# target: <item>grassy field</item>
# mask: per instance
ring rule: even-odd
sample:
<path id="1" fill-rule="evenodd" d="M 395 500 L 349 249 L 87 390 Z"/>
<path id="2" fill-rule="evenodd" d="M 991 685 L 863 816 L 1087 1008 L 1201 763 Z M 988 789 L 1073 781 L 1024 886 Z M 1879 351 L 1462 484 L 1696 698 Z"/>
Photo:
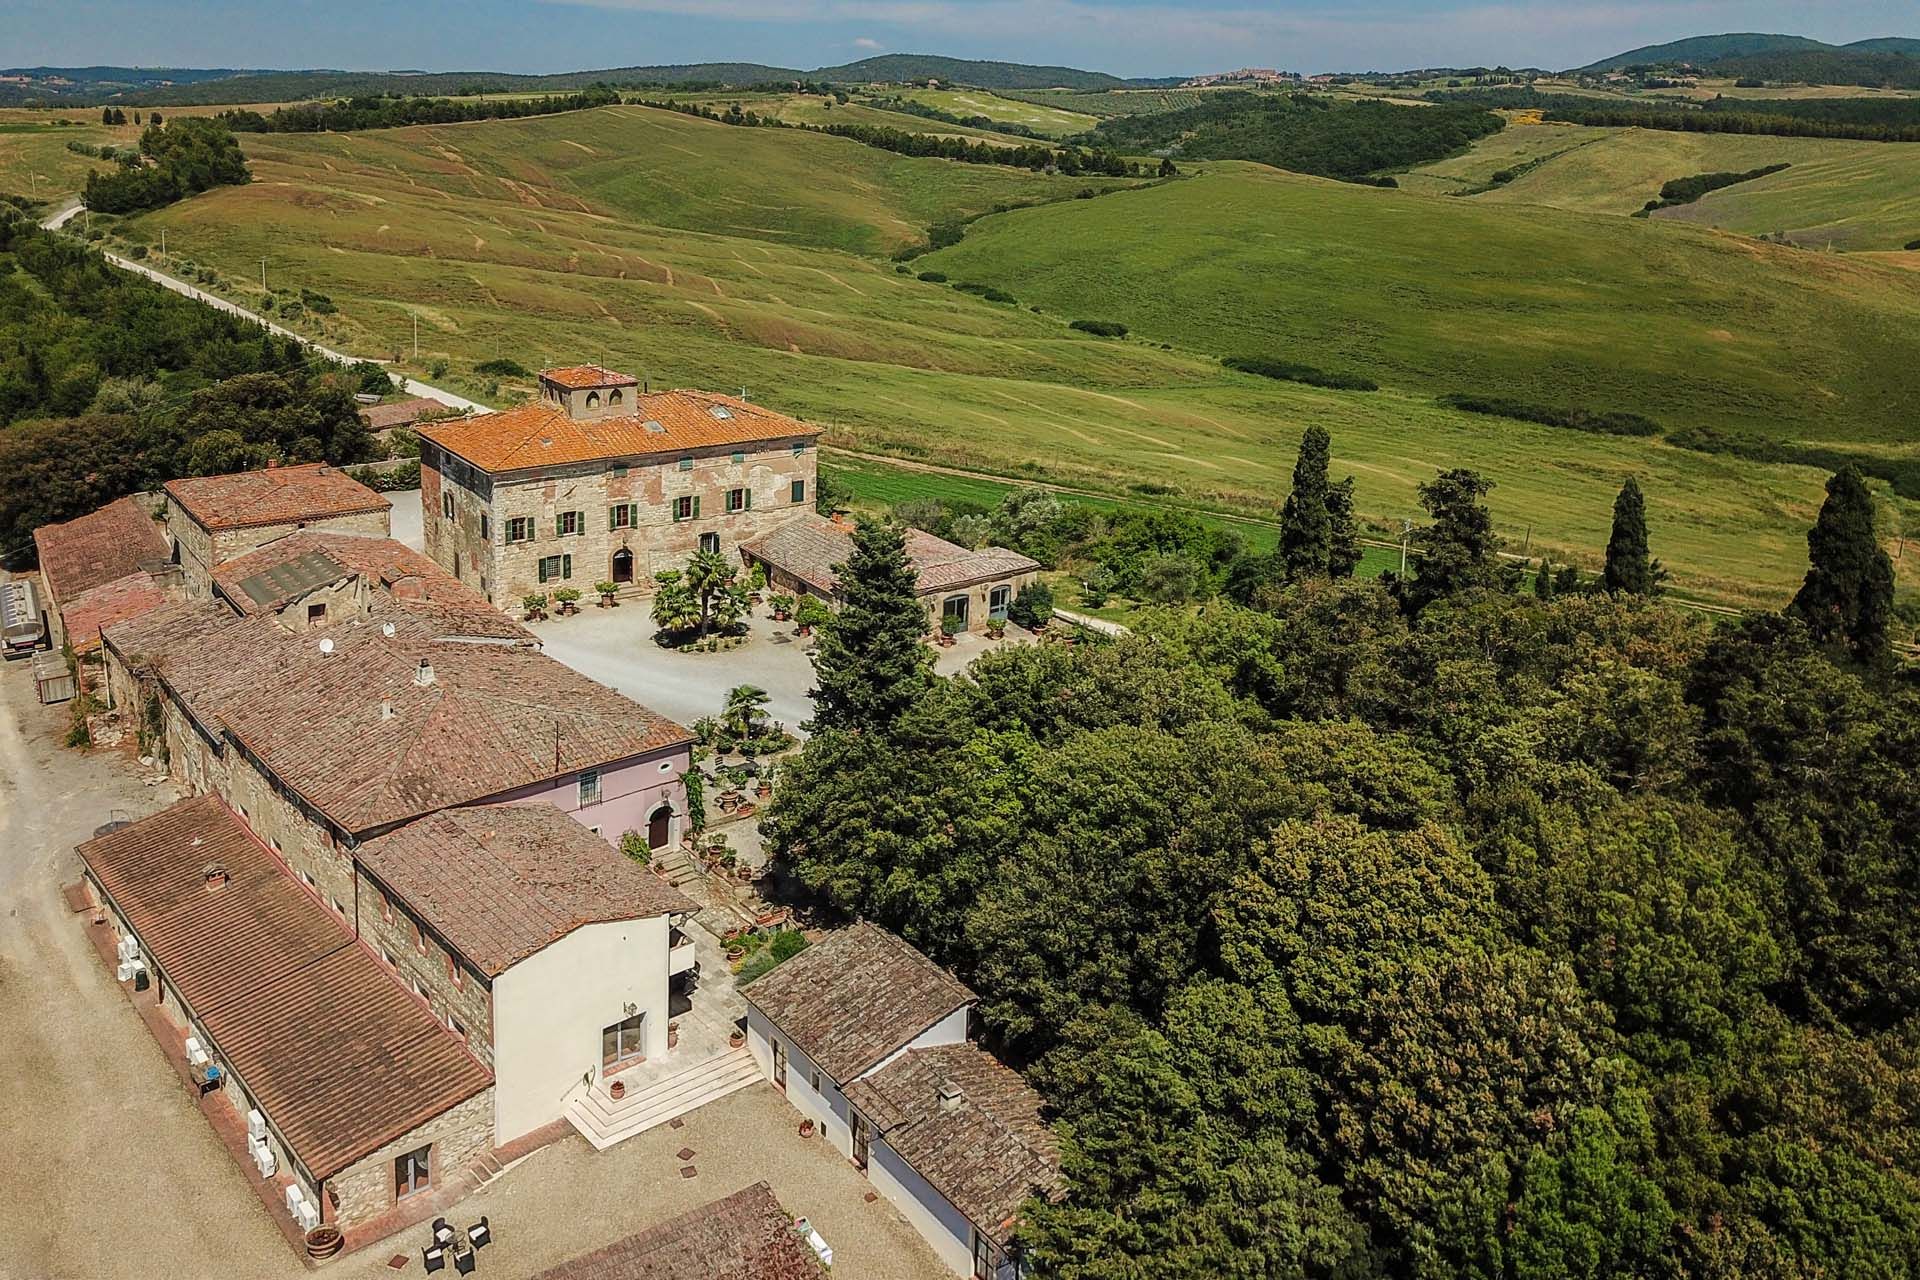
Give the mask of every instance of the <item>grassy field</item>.
<path id="1" fill-rule="evenodd" d="M 1061 138 L 1085 132 L 1099 123 L 1096 116 L 1030 101 L 1018 101 L 983 90 L 940 90 L 910 89 L 902 92 L 901 96 L 961 116 L 983 116 L 996 122 L 1022 125 L 1050 138 Z"/>
<path id="2" fill-rule="evenodd" d="M 1546 124 L 1513 126 L 1476 144 L 1470 152 L 1425 166 L 1401 179 L 1402 188 L 1438 193 L 1476 190 L 1497 170 L 1540 161 L 1506 185 L 1471 196 L 1474 202 L 1536 204 L 1583 212 L 1631 214 L 1655 197 L 1664 181 L 1699 173 L 1749 170 L 1780 162 L 1793 166 L 1787 171 L 1713 192 L 1693 204 L 1657 212 L 1656 218 L 1723 228 L 1753 235 L 1783 232 L 1799 245 L 1844 250 L 1891 250 L 1920 237 L 1920 145 Z"/>
<path id="3" fill-rule="evenodd" d="M 1427 393 L 1472 392 L 1542 403 L 1641 412 L 1670 427 L 1707 424 L 1806 439 L 1892 444 L 1913 441 L 1912 401 L 1920 392 L 1920 371 L 1908 354 L 1920 317 L 1920 277 L 1880 263 L 1761 244 L 1682 226 L 1470 199 L 1431 199 L 1217 163 L 1197 178 L 1036 213 L 1026 210 L 978 223 L 963 242 L 927 260 L 950 274 L 1005 284 L 1056 312 L 1124 321 L 1145 337 L 1219 355 L 1256 354 L 1371 375 L 1384 384 Z"/>
<path id="4" fill-rule="evenodd" d="M 100 126 L 97 110 L 92 114 L 91 123 L 75 123 L 37 111 L 0 109 L 0 193 L 21 195 L 53 204 L 60 203 L 83 187 L 88 172 L 107 167 L 106 163 L 67 150 L 69 140 L 89 144 L 131 144 L 137 141 L 138 129 Z"/>
<path id="5" fill-rule="evenodd" d="M 1654 442 L 1592 436 L 1442 410 L 1407 378 L 1374 395 L 1321 390 L 1224 371 L 1210 353 L 1247 334 L 1268 339 L 1296 325 L 1307 348 L 1407 352 L 1406 361 L 1579 381 L 1619 360 L 1618 379 L 1673 380 L 1669 395 L 1755 379 L 1756 416 L 1794 403 L 1787 384 L 1829 364 L 1854 376 L 1837 346 L 1879 350 L 1845 325 L 1847 314 L 1788 265 L 1814 256 L 1751 251 L 1690 229 L 1434 199 L 1281 176 L 1252 166 L 1209 165 L 1206 178 L 983 219 L 960 248 L 913 265 L 1007 284 L 1020 304 L 997 304 L 901 273 L 878 253 L 917 238 L 928 223 L 1014 200 L 1069 196 L 1087 181 L 895 156 L 822 135 L 736 128 L 625 106 L 552 118 L 358 134 L 248 137 L 256 182 L 208 193 L 125 225 L 126 234 L 151 246 L 165 226 L 175 270 L 187 260 L 218 270 L 224 293 L 257 304 L 260 257 L 276 289 L 327 293 L 338 313 L 296 322 L 347 351 L 408 356 L 417 318 L 422 352 L 402 365 L 499 404 L 528 390 L 475 377 L 472 363 L 505 354 L 528 366 L 592 359 L 668 384 L 737 389 L 823 424 L 828 445 L 1006 478 L 940 477 L 938 485 L 1045 481 L 1136 502 L 1139 482 L 1172 486 L 1177 504 L 1270 519 L 1278 512 L 1301 431 L 1315 421 L 1333 432 L 1336 474 L 1356 475 L 1359 510 L 1386 533 L 1417 512 L 1413 489 L 1442 466 L 1474 465 L 1494 480 L 1495 521 L 1514 544 L 1597 565 L 1615 489 L 1630 472 L 1647 488 L 1655 548 L 1688 589 L 1729 601 L 1778 603 L 1797 584 L 1824 477 L 1813 471 L 1695 455 Z M 1095 339 L 1065 326 L 1085 314 L 1128 319 L 1157 341 Z M 1801 328 L 1772 313 L 1761 268 L 1780 270 Z M 1059 273 L 1071 269 L 1100 288 L 1084 297 Z M 1708 324 L 1730 323 L 1738 340 L 1699 336 Z M 1882 379 L 1915 376 L 1894 360 Z"/>

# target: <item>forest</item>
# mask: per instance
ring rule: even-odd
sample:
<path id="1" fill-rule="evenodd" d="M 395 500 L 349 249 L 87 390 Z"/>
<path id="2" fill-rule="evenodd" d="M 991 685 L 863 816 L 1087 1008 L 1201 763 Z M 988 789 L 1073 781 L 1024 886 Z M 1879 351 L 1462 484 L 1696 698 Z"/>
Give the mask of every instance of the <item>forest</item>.
<path id="1" fill-rule="evenodd" d="M 1065 1146 L 1066 1197 L 1030 1204 L 1019 1237 L 1034 1272 L 1067 1280 L 1251 1276 L 1501 1278 L 1914 1276 L 1920 1266 L 1920 788 L 1920 684 L 1886 654 L 1883 618 L 1892 577 L 1858 473 L 1838 473 L 1811 534 L 1807 583 L 1785 612 L 1717 622 L 1663 605 L 1639 486 L 1622 484 L 1602 579 L 1564 592 L 1543 564 L 1531 590 L 1498 554 L 1480 476 L 1445 471 L 1422 489 L 1421 557 L 1405 580 L 1354 581 L 1331 499 L 1325 432 L 1311 429 L 1296 470 L 1279 549 L 1239 577 L 1238 598 L 1158 615 L 1117 641 L 1084 635 L 995 650 L 953 679 L 933 678 L 898 525 L 863 523 L 841 580 L 847 599 L 817 653 L 813 737 L 788 765 L 763 831 L 825 918 L 861 916 L 902 932 L 975 988 L 987 1036 L 1047 1097 Z M 1016 536 L 1059 502 L 1016 495 L 988 519 Z"/>
<path id="2" fill-rule="evenodd" d="M 177 117 L 162 125 L 157 114 L 141 135 L 137 151 L 116 151 L 117 168 L 107 172 L 95 171 L 88 174 L 81 201 L 91 211 L 105 213 L 125 213 L 157 208 L 216 186 L 245 184 L 251 177 L 232 132 L 221 122 L 203 117 Z"/>
<path id="3" fill-rule="evenodd" d="M 1814 99 L 1744 99 L 1719 97 L 1696 104 L 1667 99 L 1605 100 L 1568 94 L 1541 93 L 1527 87 L 1428 92 L 1431 101 L 1476 103 L 1488 108 L 1538 109 L 1551 121 L 1605 127 L 1638 127 L 1676 131 L 1709 132 L 1900 142 L 1920 141 L 1920 100 L 1895 98 Z"/>
<path id="4" fill-rule="evenodd" d="M 1104 119 L 1086 138 L 1102 147 L 1126 153 L 1167 152 L 1185 159 L 1234 159 L 1255 161 L 1302 173 L 1352 180 L 1445 157 L 1504 127 L 1501 118 L 1476 105 L 1449 105 L 1410 110 L 1398 105 L 1375 102 L 1340 104 L 1309 95 L 1224 92 L 1210 95 L 1201 104 L 1173 111 Z"/>
<path id="5" fill-rule="evenodd" d="M 268 114 L 243 109 L 221 112 L 218 118 L 235 132 L 334 132 L 499 119 L 513 119 L 591 109 L 620 102 L 619 94 L 601 84 L 570 95 L 523 98 L 455 100 L 446 98 L 369 95 L 334 101 L 301 103 L 279 108 Z"/>
<path id="6" fill-rule="evenodd" d="M 391 390 L 387 375 L 375 365 L 343 370 L 309 356 L 297 343 L 112 267 L 96 251 L 43 229 L 18 210 L 0 206 L 0 476 L 0 553 L 11 559 L 29 551 L 34 527 L 84 514 L 118 497 L 177 476 L 229 472 L 278 460 L 354 462 L 377 457 L 380 449 L 360 418 L 352 394 L 364 387 Z"/>

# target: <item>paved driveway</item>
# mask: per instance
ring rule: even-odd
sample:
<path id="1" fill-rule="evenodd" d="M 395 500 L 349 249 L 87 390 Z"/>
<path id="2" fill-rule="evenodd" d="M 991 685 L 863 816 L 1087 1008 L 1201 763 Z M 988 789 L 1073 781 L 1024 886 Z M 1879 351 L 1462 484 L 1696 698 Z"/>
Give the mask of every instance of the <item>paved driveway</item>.
<path id="1" fill-rule="evenodd" d="M 732 650 L 716 653 L 669 650 L 654 643 L 649 600 L 639 598 L 605 610 L 584 602 L 580 614 L 532 624 L 548 655 L 683 725 L 720 712 L 729 689 L 741 684 L 754 684 L 769 692 L 768 714 L 802 738 L 801 725 L 811 717 L 814 673 L 809 655 L 815 638 L 795 638 L 792 623 L 773 623 L 762 609 L 750 622 L 749 642 Z M 955 675 L 991 647 L 1032 641 L 1030 634 L 1011 628 L 1006 639 L 995 643 L 980 635 L 958 637 L 955 646 L 936 649 L 936 672 Z"/>

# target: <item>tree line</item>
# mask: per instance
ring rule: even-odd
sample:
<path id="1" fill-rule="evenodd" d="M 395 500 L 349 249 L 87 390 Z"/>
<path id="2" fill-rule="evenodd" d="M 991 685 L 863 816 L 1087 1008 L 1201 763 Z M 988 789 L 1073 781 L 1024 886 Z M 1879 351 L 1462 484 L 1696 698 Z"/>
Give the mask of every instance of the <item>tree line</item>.
<path id="1" fill-rule="evenodd" d="M 524 98 L 457 100 L 441 97 L 412 97 L 397 95 L 367 95 L 332 101 L 293 104 L 264 114 L 250 110 L 228 110 L 217 117 L 235 132 L 276 133 L 335 132 L 500 119 L 515 119 L 593 109 L 621 102 L 620 95 L 608 86 L 595 85 L 574 94 Z"/>
<path id="2" fill-rule="evenodd" d="M 1468 101 L 1488 108 L 1541 110 L 1547 120 L 1600 127 L 1637 127 L 1666 130 L 1902 142 L 1920 141 L 1920 100 L 1896 98 L 1788 99 L 1744 99 L 1720 97 L 1697 103 L 1651 98 L 1623 101 L 1541 92 L 1528 87 L 1427 93 L 1428 100 L 1444 102 Z"/>
<path id="3" fill-rule="evenodd" d="M 1234 159 L 1258 161 L 1289 170 L 1353 181 L 1390 169 L 1402 169 L 1449 155 L 1504 127 L 1503 119 L 1480 106 L 1447 104 L 1414 111 L 1382 102 L 1335 103 L 1321 95 L 1231 92 L 1209 94 L 1202 103 L 1178 110 L 1105 119 L 1087 137 L 1109 148 L 1126 152 L 1166 152 L 1190 159 Z"/>
<path id="4" fill-rule="evenodd" d="M 116 498 L 182 475 L 215 474 L 258 466 L 269 460 L 351 463 L 379 457 L 381 450 L 359 416 L 354 391 L 392 388 L 377 366 L 343 370 L 310 356 L 298 343 L 110 266 L 95 250 L 35 226 L 30 216 L 0 209 L 0 476 L 0 550 L 11 557 L 30 551 L 33 528 L 87 513 Z"/>
<path id="5" fill-rule="evenodd" d="M 1660 603 L 1638 486 L 1622 486 L 1603 582 L 1569 594 L 1525 592 L 1492 533 L 1484 478 L 1452 470 L 1422 486 L 1424 556 L 1405 581 L 1345 577 L 1324 433 L 1308 433 L 1269 580 L 1248 600 L 1153 616 L 1126 638 L 1004 647 L 952 680 L 935 678 L 899 525 L 865 521 L 840 576 L 846 600 L 817 651 L 812 739 L 789 763 L 762 831 L 825 916 L 862 916 L 902 932 L 975 988 L 986 1034 L 1046 1096 L 1063 1141 L 1067 1195 L 1028 1206 L 1018 1240 L 1034 1273 L 1070 1280 L 1239 1276 L 1552 1279 L 1920 1274 L 1920 1057 L 1912 1050 L 1920 1005 L 1920 684 L 1887 663 L 1872 617 L 1891 585 L 1858 475 L 1836 475 L 1810 544 L 1808 581 L 1787 611 L 1717 624 Z"/>
<path id="6" fill-rule="evenodd" d="M 239 185 L 250 181 L 250 174 L 231 130 L 221 121 L 204 117 L 180 117 L 163 125 L 156 114 L 141 134 L 137 152 L 122 150 L 114 158 L 119 166 L 110 172 L 91 171 L 82 192 L 82 202 L 91 211 L 118 214 L 157 208 L 220 185 Z"/>
<path id="7" fill-rule="evenodd" d="M 1110 152 L 1040 145 L 1004 146 L 964 138 L 946 137 L 870 125 L 814 125 L 790 122 L 742 108 L 736 101 L 723 113 L 700 103 L 642 99 L 639 104 L 738 126 L 797 129 L 841 137 L 902 155 L 947 159 L 965 163 L 1002 165 L 1063 174 L 1124 177 L 1143 175 L 1142 167 Z"/>

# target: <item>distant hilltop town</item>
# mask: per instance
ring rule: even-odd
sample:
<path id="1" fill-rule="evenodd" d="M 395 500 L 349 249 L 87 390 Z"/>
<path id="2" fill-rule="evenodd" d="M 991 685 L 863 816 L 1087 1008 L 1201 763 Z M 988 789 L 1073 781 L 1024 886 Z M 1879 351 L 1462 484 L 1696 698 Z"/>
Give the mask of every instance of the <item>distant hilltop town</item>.
<path id="1" fill-rule="evenodd" d="M 1232 71 L 1196 76 L 1182 82 L 1181 88 L 1199 88 L 1226 84 L 1298 82 L 1301 78 L 1297 73 L 1286 73 L 1274 69 L 1258 68 L 1243 68 Z"/>

